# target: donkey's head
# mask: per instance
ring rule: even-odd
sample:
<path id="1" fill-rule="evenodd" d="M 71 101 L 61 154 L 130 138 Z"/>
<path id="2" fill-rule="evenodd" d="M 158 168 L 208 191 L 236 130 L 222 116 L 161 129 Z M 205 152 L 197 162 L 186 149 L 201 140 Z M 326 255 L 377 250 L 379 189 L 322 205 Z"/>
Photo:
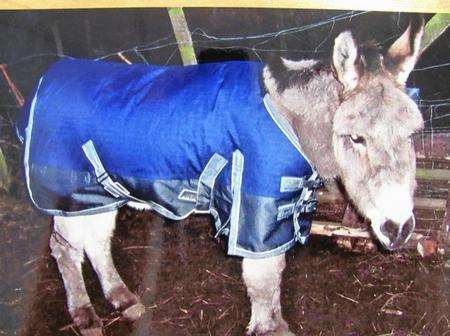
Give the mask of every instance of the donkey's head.
<path id="1" fill-rule="evenodd" d="M 404 85 L 419 56 L 420 50 L 420 42 L 423 31 L 423 22 L 421 18 L 411 22 L 404 34 L 383 55 L 374 47 L 358 47 L 350 32 L 343 32 L 336 38 L 333 51 L 333 67 L 336 78 L 343 86 L 342 100 L 334 116 L 333 127 L 333 149 L 340 176 L 348 194 L 361 213 L 370 219 L 373 231 L 382 244 L 391 251 L 403 246 L 413 232 L 415 221 L 413 215 L 413 194 L 415 187 L 415 154 L 411 139 L 412 133 L 423 127 L 423 119 L 417 107 L 404 91 Z"/>

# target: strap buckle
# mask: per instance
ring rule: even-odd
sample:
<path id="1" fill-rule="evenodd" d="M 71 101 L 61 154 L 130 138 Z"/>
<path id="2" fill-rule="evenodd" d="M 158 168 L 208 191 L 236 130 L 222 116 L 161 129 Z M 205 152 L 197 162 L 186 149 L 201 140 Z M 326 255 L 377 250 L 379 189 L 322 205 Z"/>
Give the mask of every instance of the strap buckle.
<path id="1" fill-rule="evenodd" d="M 278 208 L 277 220 L 282 220 L 292 216 L 293 222 L 295 239 L 303 244 L 308 240 L 311 227 L 311 221 L 308 215 L 316 211 L 317 207 L 316 189 L 323 187 L 324 183 L 315 170 L 313 173 L 308 179 L 295 177 L 282 177 L 281 181 L 280 190 L 282 192 L 293 192 L 301 190 L 301 194 L 290 203 L 282 205 Z"/>
<path id="2" fill-rule="evenodd" d="M 124 197 L 129 199 L 130 193 L 123 185 L 118 182 L 114 182 L 109 175 L 105 169 L 98 155 L 92 140 L 88 140 L 82 147 L 85 155 L 94 168 L 95 173 L 97 181 L 101 184 L 106 191 L 116 198 Z"/>

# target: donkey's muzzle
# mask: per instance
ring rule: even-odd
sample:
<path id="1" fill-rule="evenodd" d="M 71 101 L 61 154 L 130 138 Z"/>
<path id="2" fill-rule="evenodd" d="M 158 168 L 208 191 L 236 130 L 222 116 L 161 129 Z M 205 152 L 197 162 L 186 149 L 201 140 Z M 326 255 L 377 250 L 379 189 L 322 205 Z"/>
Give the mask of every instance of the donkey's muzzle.
<path id="1" fill-rule="evenodd" d="M 389 220 L 382 225 L 380 229 L 383 235 L 384 235 L 389 239 L 389 243 L 387 244 L 383 242 L 382 243 L 385 248 L 391 251 L 399 249 L 403 247 L 407 242 L 410 238 L 414 230 L 415 226 L 415 217 L 411 216 L 405 223 L 399 224 Z"/>

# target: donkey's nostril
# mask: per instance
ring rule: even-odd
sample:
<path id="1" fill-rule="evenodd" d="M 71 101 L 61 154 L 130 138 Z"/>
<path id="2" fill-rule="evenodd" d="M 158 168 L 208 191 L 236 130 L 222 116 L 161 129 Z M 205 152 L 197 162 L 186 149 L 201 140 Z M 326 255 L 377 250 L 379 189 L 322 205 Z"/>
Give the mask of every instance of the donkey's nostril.
<path id="1" fill-rule="evenodd" d="M 392 221 L 389 220 L 382 224 L 382 225 L 380 229 L 383 234 L 387 237 L 388 237 L 391 242 L 393 242 L 397 240 L 398 235 L 399 225 L 397 224 Z"/>
<path id="2" fill-rule="evenodd" d="M 409 239 L 413 232 L 415 227 L 415 220 L 414 216 L 411 216 L 403 225 L 400 232 L 399 241 L 406 243 L 408 239 Z"/>
<path id="3" fill-rule="evenodd" d="M 390 241 L 387 243 L 383 241 L 383 245 L 389 250 L 395 250 L 400 248 L 405 245 L 405 244 L 411 236 L 414 230 L 415 226 L 415 219 L 412 215 L 406 222 L 402 224 L 398 224 L 394 222 L 389 220 L 382 224 L 380 228 L 381 233 Z"/>

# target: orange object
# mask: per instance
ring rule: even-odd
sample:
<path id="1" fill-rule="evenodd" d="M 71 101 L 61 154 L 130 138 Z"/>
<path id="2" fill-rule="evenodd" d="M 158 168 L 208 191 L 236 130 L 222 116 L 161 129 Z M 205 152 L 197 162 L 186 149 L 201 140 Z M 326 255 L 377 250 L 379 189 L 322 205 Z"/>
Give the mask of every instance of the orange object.
<path id="1" fill-rule="evenodd" d="M 6 70 L 7 66 L 6 64 L 0 64 L 0 69 L 5 79 L 5 80 L 9 87 L 16 100 L 17 105 L 21 108 L 24 104 L 24 100 L 23 96 L 12 80 L 8 74 L 7 69 Z"/>
<path id="2" fill-rule="evenodd" d="M 419 253 L 422 257 L 428 257 L 437 253 L 438 247 L 438 245 L 436 241 L 430 239 L 426 239 L 424 240 L 419 242 L 417 246 L 417 249 Z"/>

